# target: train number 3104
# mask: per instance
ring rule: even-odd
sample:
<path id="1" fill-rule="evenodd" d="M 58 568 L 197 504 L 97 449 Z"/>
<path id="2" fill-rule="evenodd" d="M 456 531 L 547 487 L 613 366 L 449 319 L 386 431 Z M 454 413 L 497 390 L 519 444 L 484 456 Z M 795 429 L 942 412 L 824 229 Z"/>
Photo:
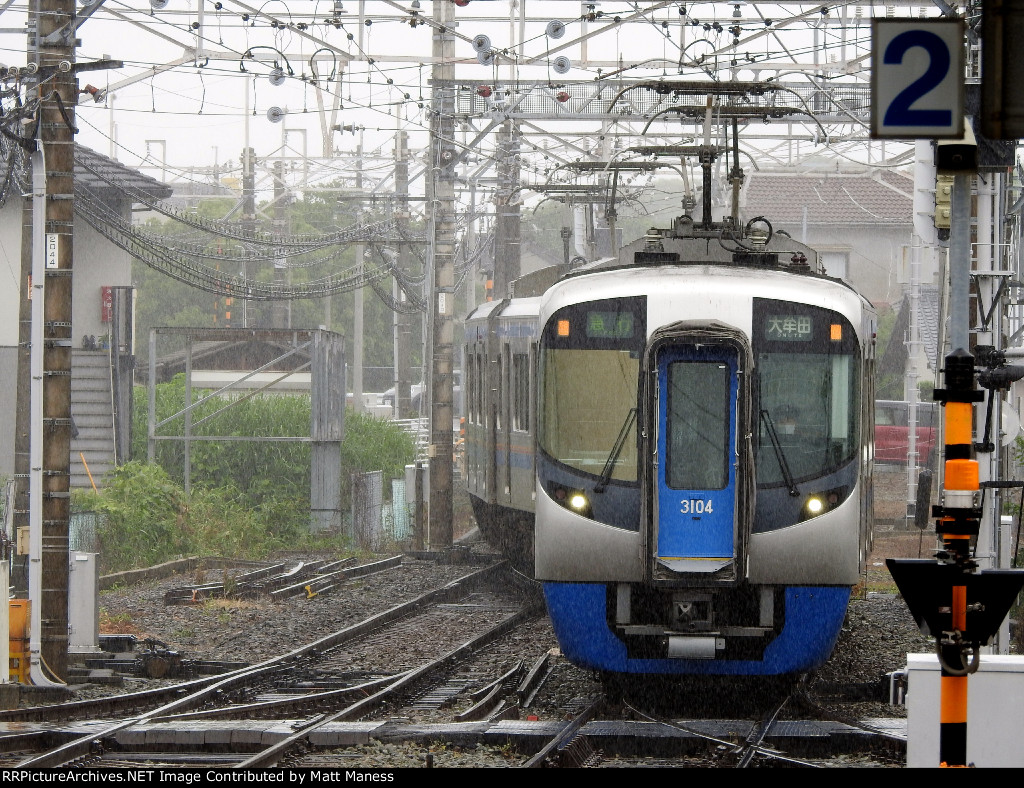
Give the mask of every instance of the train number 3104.
<path id="1" fill-rule="evenodd" d="M 703 499 L 691 498 L 681 500 L 681 513 L 686 514 L 709 514 L 713 512 L 711 499 Z"/>

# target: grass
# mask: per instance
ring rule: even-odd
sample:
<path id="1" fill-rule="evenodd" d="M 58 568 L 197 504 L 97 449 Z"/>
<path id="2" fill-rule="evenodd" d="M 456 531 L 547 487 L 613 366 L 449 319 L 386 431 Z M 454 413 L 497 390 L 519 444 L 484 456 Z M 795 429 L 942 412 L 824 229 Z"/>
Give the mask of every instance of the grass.
<path id="1" fill-rule="evenodd" d="M 202 605 L 202 609 L 206 612 L 214 613 L 224 611 L 231 613 L 247 610 L 257 609 L 261 606 L 257 601 L 245 599 L 218 598 L 203 599 Z"/>
<path id="2" fill-rule="evenodd" d="M 126 613 L 111 614 L 106 609 L 101 607 L 99 611 L 99 632 L 102 634 L 131 634 L 139 636 L 145 634 L 140 627 L 134 624 L 130 614 Z"/>

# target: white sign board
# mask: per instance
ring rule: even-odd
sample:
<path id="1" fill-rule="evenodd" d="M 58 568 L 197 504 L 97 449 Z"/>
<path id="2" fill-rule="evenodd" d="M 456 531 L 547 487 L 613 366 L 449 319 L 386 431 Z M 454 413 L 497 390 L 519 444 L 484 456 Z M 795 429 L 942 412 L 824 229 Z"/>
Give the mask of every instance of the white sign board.
<path id="1" fill-rule="evenodd" d="M 55 269 L 59 268 L 59 234 L 53 233 L 45 233 L 45 269 Z"/>
<path id="2" fill-rule="evenodd" d="M 962 19 L 873 19 L 871 94 L 871 120 L 872 138 L 961 138 L 964 133 L 964 27 Z"/>

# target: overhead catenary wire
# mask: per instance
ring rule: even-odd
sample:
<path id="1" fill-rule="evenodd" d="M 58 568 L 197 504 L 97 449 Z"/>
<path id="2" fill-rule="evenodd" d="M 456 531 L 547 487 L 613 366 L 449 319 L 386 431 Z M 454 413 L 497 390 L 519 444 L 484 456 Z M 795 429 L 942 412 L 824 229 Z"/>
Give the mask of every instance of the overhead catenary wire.
<path id="1" fill-rule="evenodd" d="M 406 241 L 413 240 L 395 228 L 384 227 L 379 235 L 369 228 L 361 229 L 346 228 L 333 234 L 280 236 L 273 233 L 254 231 L 250 234 L 237 223 L 214 219 L 205 219 L 150 199 L 139 199 L 140 195 L 134 193 L 130 198 L 196 232 L 196 236 L 175 235 L 158 237 L 177 254 L 191 259 L 194 264 L 200 259 L 216 261 L 260 261 L 272 259 L 282 262 L 285 267 L 312 268 L 337 264 L 338 256 L 331 247 L 356 242 L 384 244 L 389 240 L 387 234 L 393 230 Z M 310 58 L 311 77 L 297 75 L 285 61 L 293 54 L 280 38 L 286 34 L 290 38 L 295 32 L 287 28 L 302 21 L 304 17 L 283 3 L 286 12 L 276 13 L 276 9 L 261 7 L 244 24 L 238 25 L 239 13 L 219 10 L 216 15 L 218 30 L 237 26 L 245 32 L 246 38 L 243 46 L 224 46 L 244 60 L 247 53 L 256 53 L 252 60 L 265 60 L 260 53 L 273 51 L 282 55 L 275 59 L 286 65 L 290 75 L 305 82 L 318 78 L 322 81 L 327 74 L 316 74 L 316 55 L 325 49 L 331 53 L 334 64 L 331 74 L 336 73 L 339 59 L 356 53 L 367 62 L 367 79 L 374 78 L 374 89 L 382 87 L 388 91 L 407 90 L 402 99 L 391 104 L 423 104 L 422 83 L 419 91 L 420 95 L 415 95 L 415 85 L 402 87 L 399 75 L 417 73 L 422 75 L 423 64 L 397 64 L 374 61 L 369 43 L 364 47 L 343 20 L 333 25 L 316 22 L 318 15 L 314 12 L 313 21 L 325 36 L 339 29 L 346 37 L 347 43 L 342 42 L 342 47 L 348 47 L 349 55 L 345 55 L 339 47 L 318 47 Z M 168 33 L 183 33 L 194 42 L 199 42 L 201 34 L 195 32 L 195 27 L 181 23 L 181 19 L 194 19 L 194 12 L 177 10 L 177 16 L 141 14 L 124 4 L 118 3 L 119 13 L 130 15 L 140 23 L 153 24 L 158 23 Z M 5 199 L 18 175 L 17 150 L 1 150 L 0 165 L 5 167 L 0 185 L 0 201 Z M 17 110 L 12 121 L 0 120 L 0 129 L 15 135 L 21 130 L 18 126 L 21 120 L 31 118 L 35 112 L 27 99 L 26 106 Z M 485 244 L 480 244 L 469 260 L 460 259 L 456 266 L 460 274 L 480 259 Z M 655 16 L 634 2 L 635 15 L 647 25 L 657 28 Z M 159 242 L 157 235 L 146 239 L 147 231 L 143 229 L 133 236 L 133 243 L 152 244 Z M 371 100 L 362 104 L 356 101 L 356 106 L 381 112 L 378 92 Z M 497 156 L 473 146 L 472 152 L 485 160 L 496 161 Z M 258 41 L 260 32 L 269 33 L 273 38 L 274 48 Z M 411 249 L 421 264 L 426 265 L 422 249 L 412 244 Z M 220 237 L 228 241 L 223 252 L 206 248 L 217 244 Z M 427 119 L 422 117 L 410 125 L 428 131 Z M 213 72 L 216 68 L 204 63 L 198 76 Z M 428 16 L 422 16 L 419 22 L 433 29 L 435 25 Z M 836 106 L 845 109 L 841 101 L 829 94 L 825 97 Z M 520 46 L 542 38 L 543 36 L 523 37 Z M 399 281 L 412 284 L 410 274 L 399 274 Z M 407 15 L 409 10 L 391 2 L 392 7 Z M 341 85 L 335 92 L 329 83 L 326 87 L 329 95 L 340 93 Z M 409 21 L 401 16 L 384 20 L 390 22 Z M 769 34 L 776 37 L 782 28 L 777 25 Z M 351 92 L 351 68 L 345 68 Z M 524 54 L 513 52 L 509 57 L 520 60 Z M 785 51 L 795 53 L 805 51 L 797 46 Z M 470 42 L 471 38 L 455 32 L 456 37 Z M 459 140 L 450 140 L 454 147 L 461 148 Z M 807 104 L 802 97 L 796 96 L 806 109 Z M 205 92 L 200 111 L 206 106 Z M 819 126 L 827 142 L 829 135 Z M 97 109 L 107 111 L 108 107 L 97 105 Z M 19 91 L 15 90 L 8 95 L 17 97 Z M 536 151 L 540 152 L 539 147 L 528 144 Z M 623 200 L 634 199 L 623 194 Z M 852 39 L 849 44 L 854 45 L 858 39 Z M 724 34 L 718 29 L 717 38 Z M 302 56 L 304 62 L 309 49 Z M 226 68 L 219 73 L 229 73 Z M 586 13 L 576 20 L 584 19 Z M 83 108 L 92 106 L 87 102 Z M 605 21 L 612 21 L 606 15 Z M 376 78 L 383 77 L 383 83 Z"/>
<path id="2" fill-rule="evenodd" d="M 123 232 L 83 211 L 77 214 L 99 233 L 146 265 L 198 289 L 217 294 L 227 294 L 248 300 L 258 301 L 315 299 L 359 289 L 375 278 L 390 276 L 390 272 L 384 269 L 367 269 L 362 263 L 342 272 L 332 273 L 305 283 L 283 284 L 264 282 L 250 277 L 232 276 L 198 264 L 186 257 L 157 246 L 143 244 L 129 234 Z"/>

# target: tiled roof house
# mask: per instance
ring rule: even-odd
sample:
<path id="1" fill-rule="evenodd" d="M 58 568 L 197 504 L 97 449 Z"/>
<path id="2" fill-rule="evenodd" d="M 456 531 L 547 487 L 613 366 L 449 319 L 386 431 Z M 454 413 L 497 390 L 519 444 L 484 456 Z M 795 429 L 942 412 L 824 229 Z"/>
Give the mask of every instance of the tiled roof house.
<path id="1" fill-rule="evenodd" d="M 879 362 L 879 372 L 901 376 L 906 365 L 909 324 L 909 300 L 905 298 L 913 223 L 913 176 L 884 169 L 874 173 L 750 174 L 746 188 L 746 217 L 764 215 L 774 225 L 820 251 L 828 273 L 845 278 L 879 307 L 890 303 L 897 311 L 897 321 L 889 344 Z M 933 272 L 926 272 L 921 284 L 918 320 L 920 351 L 918 370 L 921 380 L 929 379 L 934 363 L 939 332 L 939 288 Z"/>
<path id="2" fill-rule="evenodd" d="M 871 174 L 821 173 L 805 174 L 749 173 L 745 187 L 744 217 L 765 216 L 776 230 L 783 230 L 818 250 L 829 274 L 846 279 L 875 303 L 894 303 L 902 297 L 901 272 L 905 251 L 909 247 L 913 226 L 913 177 L 896 172 L 882 170 Z"/>

